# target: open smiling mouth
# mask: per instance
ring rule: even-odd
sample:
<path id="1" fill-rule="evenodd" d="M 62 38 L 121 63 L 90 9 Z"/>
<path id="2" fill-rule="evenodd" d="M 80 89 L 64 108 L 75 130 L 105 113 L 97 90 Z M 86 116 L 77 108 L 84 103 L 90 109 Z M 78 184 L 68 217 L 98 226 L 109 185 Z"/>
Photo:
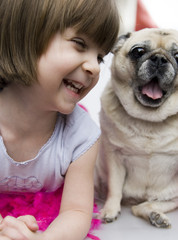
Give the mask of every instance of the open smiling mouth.
<path id="1" fill-rule="evenodd" d="M 137 99 L 139 100 L 141 104 L 145 106 L 156 107 L 160 106 L 164 99 L 166 94 L 166 91 L 162 90 L 160 86 L 157 78 L 155 76 L 150 82 L 145 85 L 138 88 L 138 92 L 136 94 Z"/>
<path id="2" fill-rule="evenodd" d="M 66 87 L 67 88 L 77 94 L 80 94 L 84 88 L 85 87 L 81 84 L 68 79 L 64 79 L 63 82 Z"/>

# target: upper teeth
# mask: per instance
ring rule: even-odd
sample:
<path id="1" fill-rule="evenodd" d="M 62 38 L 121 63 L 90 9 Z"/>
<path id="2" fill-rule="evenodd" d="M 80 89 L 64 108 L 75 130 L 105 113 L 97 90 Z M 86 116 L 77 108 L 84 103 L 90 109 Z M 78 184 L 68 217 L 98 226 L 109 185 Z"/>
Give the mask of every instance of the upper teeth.
<path id="1" fill-rule="evenodd" d="M 79 83 L 69 80 L 67 80 L 67 82 L 72 84 L 75 88 L 80 89 L 84 86 L 83 85 Z"/>

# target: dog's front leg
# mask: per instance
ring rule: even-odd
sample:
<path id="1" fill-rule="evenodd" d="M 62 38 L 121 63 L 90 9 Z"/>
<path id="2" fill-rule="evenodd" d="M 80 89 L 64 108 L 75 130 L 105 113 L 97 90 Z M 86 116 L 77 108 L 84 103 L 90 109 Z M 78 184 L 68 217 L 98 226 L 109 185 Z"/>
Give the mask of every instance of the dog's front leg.
<path id="1" fill-rule="evenodd" d="M 107 157 L 106 161 L 108 174 L 108 180 L 107 185 L 108 183 L 108 189 L 107 198 L 104 206 L 102 210 L 101 211 L 101 216 L 102 220 L 106 223 L 116 220 L 121 210 L 121 206 L 122 192 L 125 176 L 126 171 L 124 167 L 118 159 L 118 152 L 114 151 L 107 154 L 106 152 Z"/>

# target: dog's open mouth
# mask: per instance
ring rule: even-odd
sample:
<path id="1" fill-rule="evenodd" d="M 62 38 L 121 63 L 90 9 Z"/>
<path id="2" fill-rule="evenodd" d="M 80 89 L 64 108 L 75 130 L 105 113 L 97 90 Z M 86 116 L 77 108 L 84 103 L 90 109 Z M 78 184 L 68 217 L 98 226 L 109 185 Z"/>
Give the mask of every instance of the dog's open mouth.
<path id="1" fill-rule="evenodd" d="M 155 100 L 162 98 L 163 94 L 163 92 L 158 83 L 157 79 L 154 79 L 152 80 L 144 86 L 143 86 L 141 90 L 142 94 L 147 96 L 147 97 L 152 99 Z"/>
<path id="2" fill-rule="evenodd" d="M 165 95 L 166 95 L 166 91 L 162 90 L 159 84 L 158 79 L 159 78 L 155 77 L 149 82 L 145 85 L 141 87 L 139 87 L 139 92 L 140 93 L 136 94 L 137 99 L 145 106 L 155 107 L 159 107 L 161 104 L 163 100 Z"/>

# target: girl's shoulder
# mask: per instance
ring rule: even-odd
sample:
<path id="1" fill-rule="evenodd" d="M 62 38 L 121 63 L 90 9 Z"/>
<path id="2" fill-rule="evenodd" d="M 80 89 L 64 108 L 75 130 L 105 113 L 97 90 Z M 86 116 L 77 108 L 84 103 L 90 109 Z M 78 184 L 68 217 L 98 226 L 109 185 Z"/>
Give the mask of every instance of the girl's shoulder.
<path id="1" fill-rule="evenodd" d="M 77 127 L 86 127 L 90 125 L 91 125 L 96 128 L 99 129 L 99 127 L 93 120 L 88 112 L 83 108 L 79 105 L 76 105 L 76 106 L 71 114 L 65 115 L 59 113 L 58 123 L 63 123 L 65 127 L 65 128 L 69 128 L 71 129 Z"/>
<path id="2" fill-rule="evenodd" d="M 66 118 L 66 124 L 69 125 L 74 125 L 74 123 L 77 123 L 76 120 L 85 119 L 86 121 L 88 120 L 89 122 L 89 119 L 92 123 L 92 120 L 88 112 L 86 111 L 88 110 L 84 110 L 80 105 L 76 105 L 76 106 L 71 114 L 67 115 Z M 79 125 L 79 122 L 78 123 Z"/>
<path id="3" fill-rule="evenodd" d="M 79 106 L 77 105 L 72 113 L 66 116 L 63 116 L 63 124 L 62 137 L 61 141 L 62 139 L 62 144 L 65 150 L 66 148 L 67 150 L 67 156 L 71 151 L 72 155 L 72 162 L 76 159 L 96 142 L 100 136 L 101 131 L 100 130 L 99 126 L 93 121 L 88 112 L 83 109 Z"/>
<path id="4" fill-rule="evenodd" d="M 77 128 L 79 135 L 80 131 L 81 131 L 85 130 L 85 131 L 94 129 L 96 132 L 100 132 L 100 128 L 99 127 L 94 121 L 91 117 L 89 113 L 78 105 L 77 105 L 72 113 L 67 116 L 66 121 L 66 126 L 72 130 L 72 131 L 76 131 Z"/>

